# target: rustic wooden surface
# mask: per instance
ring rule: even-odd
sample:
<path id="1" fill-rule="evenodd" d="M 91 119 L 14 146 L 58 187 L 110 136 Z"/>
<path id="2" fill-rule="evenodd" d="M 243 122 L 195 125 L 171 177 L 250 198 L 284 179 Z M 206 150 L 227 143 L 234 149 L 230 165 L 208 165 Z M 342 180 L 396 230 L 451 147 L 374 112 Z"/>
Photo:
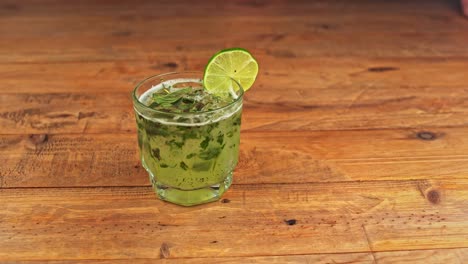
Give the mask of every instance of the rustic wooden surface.
<path id="1" fill-rule="evenodd" d="M 457 1 L 346 1 L 274 1 L 252 0 L 188 2 L 176 1 L 9 1 L 0 1 L 0 222 L 0 263 L 213 263 L 468 263 L 468 19 L 462 17 Z M 246 94 L 242 128 L 240 163 L 235 173 L 234 185 L 221 201 L 190 208 L 180 207 L 157 200 L 137 156 L 136 131 L 129 94 L 136 82 L 149 75 L 178 70 L 202 70 L 209 57 L 218 49 L 240 45 L 252 51 L 260 63 L 261 71 L 255 86 Z"/>

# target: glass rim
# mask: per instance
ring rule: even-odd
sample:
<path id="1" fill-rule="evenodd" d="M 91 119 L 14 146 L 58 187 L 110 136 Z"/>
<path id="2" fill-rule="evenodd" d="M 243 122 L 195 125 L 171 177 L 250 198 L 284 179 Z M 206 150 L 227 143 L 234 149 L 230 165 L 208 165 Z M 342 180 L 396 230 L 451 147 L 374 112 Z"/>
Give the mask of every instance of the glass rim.
<path id="1" fill-rule="evenodd" d="M 228 104 L 218 108 L 210 110 L 190 113 L 172 113 L 153 109 L 146 105 L 142 103 L 139 99 L 136 94 L 138 89 L 139 88 L 150 80 L 154 78 L 176 75 L 177 74 L 199 74 L 203 77 L 203 72 L 199 71 L 182 71 L 178 72 L 170 72 L 159 74 L 153 75 L 145 78 L 136 85 L 132 92 L 132 98 L 134 106 L 137 105 L 147 111 L 160 114 L 184 116 L 195 115 L 210 113 L 218 112 L 221 110 L 226 109 L 237 103 L 242 100 L 244 94 L 244 90 L 241 84 L 237 80 L 230 78 L 240 87 L 240 93 L 238 97 Z M 199 79 L 202 81 L 202 78 Z M 203 85 L 203 82 L 200 83 Z"/>

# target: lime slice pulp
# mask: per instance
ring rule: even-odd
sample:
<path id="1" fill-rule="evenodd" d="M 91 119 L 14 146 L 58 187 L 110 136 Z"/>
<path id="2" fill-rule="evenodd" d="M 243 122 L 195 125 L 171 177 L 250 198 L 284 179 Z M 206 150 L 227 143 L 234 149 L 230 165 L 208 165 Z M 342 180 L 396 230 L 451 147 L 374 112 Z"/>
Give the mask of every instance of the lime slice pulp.
<path id="1" fill-rule="evenodd" d="M 205 69 L 203 82 L 206 90 L 211 93 L 220 95 L 230 93 L 232 94 L 239 89 L 238 83 L 246 92 L 252 86 L 258 73 L 258 63 L 247 50 L 240 48 L 232 48 L 228 49 L 222 50 L 213 56 L 208 63 Z"/>

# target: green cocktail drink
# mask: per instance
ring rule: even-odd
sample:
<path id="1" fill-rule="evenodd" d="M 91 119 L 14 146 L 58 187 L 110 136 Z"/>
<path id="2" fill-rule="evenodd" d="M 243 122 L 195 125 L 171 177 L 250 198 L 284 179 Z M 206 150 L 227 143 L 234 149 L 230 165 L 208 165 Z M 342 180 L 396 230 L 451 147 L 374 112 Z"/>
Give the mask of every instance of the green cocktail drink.
<path id="1" fill-rule="evenodd" d="M 232 173 L 238 162 L 243 89 L 239 84 L 234 92 L 220 96 L 208 93 L 204 88 L 201 80 L 202 74 L 193 72 L 160 75 L 149 78 L 140 83 L 135 89 L 133 96 L 138 132 L 138 139 L 143 167 L 148 171 L 153 187 L 160 198 L 177 204 L 188 206 L 217 200 L 229 187 L 232 181 Z"/>
<path id="2" fill-rule="evenodd" d="M 132 93 L 133 102 L 138 130 L 138 140 L 142 165 L 148 171 L 151 182 L 157 194 L 161 199 L 184 206 L 190 206 L 218 200 L 231 185 L 233 177 L 233 171 L 238 163 L 240 136 L 240 129 L 243 95 L 253 84 L 258 72 L 258 63 L 246 49 L 233 48 L 220 51 L 210 59 L 203 73 L 193 72 L 172 73 L 154 76 L 139 83 Z"/>

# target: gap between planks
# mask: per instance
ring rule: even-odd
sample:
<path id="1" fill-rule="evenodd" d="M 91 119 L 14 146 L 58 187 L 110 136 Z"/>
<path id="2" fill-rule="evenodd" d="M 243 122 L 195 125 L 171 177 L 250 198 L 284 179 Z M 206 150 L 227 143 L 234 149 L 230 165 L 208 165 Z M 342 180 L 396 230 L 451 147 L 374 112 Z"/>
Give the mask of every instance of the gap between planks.
<path id="1" fill-rule="evenodd" d="M 290 185 L 302 185 L 306 184 L 311 185 L 317 185 L 338 184 L 373 183 L 377 184 L 394 183 L 413 183 L 417 184 L 421 182 L 426 182 L 432 179 L 404 179 L 402 180 L 357 180 L 341 181 L 319 182 L 304 182 L 298 183 L 294 182 L 274 183 L 246 183 L 240 184 L 232 183 L 231 186 L 267 186 Z M 141 188 L 152 188 L 151 184 L 146 185 L 112 185 L 104 186 L 106 185 L 98 186 L 50 186 L 28 187 L 0 187 L 0 190 L 12 190 L 19 189 L 23 190 L 32 189 L 61 189 L 59 190 L 68 189 L 90 189 L 113 188 L 117 189 L 134 188 L 134 189 Z"/>
<path id="2" fill-rule="evenodd" d="M 402 127 L 394 127 L 384 128 L 386 127 L 378 128 L 380 127 L 372 128 L 355 128 L 333 129 L 307 130 L 264 130 L 255 128 L 251 129 L 241 130 L 241 134 L 250 133 L 248 134 L 261 133 L 269 133 L 273 134 L 278 133 L 306 133 L 329 132 L 344 132 L 351 131 L 349 132 L 364 131 L 394 131 L 398 130 L 409 131 L 415 131 L 419 130 L 424 131 L 429 131 L 432 129 L 459 129 L 468 128 L 468 123 L 467 125 L 449 126 L 436 126 L 432 125 L 428 126 Z M 88 135 L 136 135 L 137 132 L 136 129 L 133 131 L 125 132 L 119 131 L 115 133 L 109 132 L 94 132 L 90 133 L 76 132 L 58 132 L 36 133 L 1 133 L 0 131 L 0 136 L 24 136 L 34 134 L 61 135 L 67 136 L 68 135 L 72 136 L 75 135 L 79 136 Z"/>
<path id="3" fill-rule="evenodd" d="M 384 253 L 412 252 L 419 252 L 430 251 L 445 250 L 464 249 L 468 250 L 468 247 L 443 247 L 439 248 L 417 249 L 394 250 L 358 251 L 331 252 L 327 253 L 316 253 L 298 254 L 290 253 L 292 254 L 272 255 L 255 255 L 233 256 L 221 256 L 213 257 L 209 256 L 203 257 L 174 257 L 162 259 L 160 258 L 124 258 L 106 259 L 102 258 L 84 259 L 56 259 L 52 260 L 48 259 L 23 259 L 19 261 L 35 262 L 48 261 L 52 262 L 71 261 L 117 261 L 136 260 L 134 261 L 143 260 L 152 260 L 157 261 L 164 260 L 168 261 L 173 260 L 183 260 L 212 259 L 214 258 L 219 259 L 248 258 L 257 257 L 279 257 L 298 256 L 302 256 L 329 255 L 363 254 Z M 375 257 L 373 256 L 374 263 L 377 263 Z"/>

